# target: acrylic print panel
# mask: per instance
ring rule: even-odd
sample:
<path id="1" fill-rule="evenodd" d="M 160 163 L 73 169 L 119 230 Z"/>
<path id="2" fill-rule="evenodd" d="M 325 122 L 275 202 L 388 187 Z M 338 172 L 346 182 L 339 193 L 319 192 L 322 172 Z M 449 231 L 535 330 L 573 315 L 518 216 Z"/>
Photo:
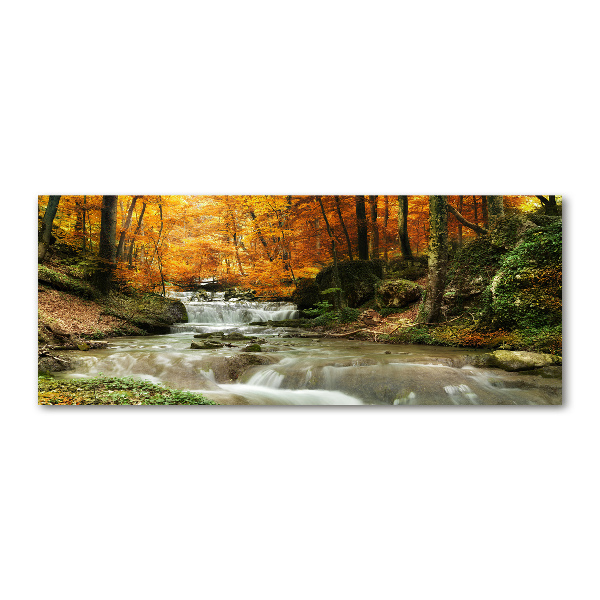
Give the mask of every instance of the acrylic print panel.
<path id="1" fill-rule="evenodd" d="M 341 196 L 108 196 L 38 196 L 39 403 L 46 405 L 425 405 L 542 405 L 561 403 L 562 305 L 562 200 L 560 196 L 405 196 L 399 195 Z"/>

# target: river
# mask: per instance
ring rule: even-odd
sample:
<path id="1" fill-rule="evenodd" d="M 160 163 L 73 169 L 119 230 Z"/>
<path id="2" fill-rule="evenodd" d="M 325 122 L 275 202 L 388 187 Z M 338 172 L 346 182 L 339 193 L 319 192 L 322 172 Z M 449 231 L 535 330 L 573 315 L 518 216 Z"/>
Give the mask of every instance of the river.
<path id="1" fill-rule="evenodd" d="M 109 339 L 107 348 L 74 353 L 75 369 L 59 376 L 65 377 L 116 376 L 133 376 L 187 390 L 197 391 L 220 404 L 287 405 L 526 405 L 560 404 L 562 396 L 560 369 L 515 373 L 494 369 L 483 369 L 472 366 L 485 351 L 415 345 L 390 345 L 343 339 L 306 337 L 306 330 L 271 326 L 269 322 L 297 317 L 294 305 L 282 303 L 225 302 L 220 295 L 207 302 L 194 302 L 189 293 L 180 292 L 178 296 L 186 306 L 189 322 L 174 325 L 169 334 L 141 337 L 124 337 Z M 241 351 L 250 341 L 226 341 L 232 346 L 203 350 L 189 348 L 192 342 L 203 343 L 193 335 L 217 332 L 237 333 L 258 339 L 264 352 L 250 353 Z M 252 327 L 249 322 L 262 322 Z"/>

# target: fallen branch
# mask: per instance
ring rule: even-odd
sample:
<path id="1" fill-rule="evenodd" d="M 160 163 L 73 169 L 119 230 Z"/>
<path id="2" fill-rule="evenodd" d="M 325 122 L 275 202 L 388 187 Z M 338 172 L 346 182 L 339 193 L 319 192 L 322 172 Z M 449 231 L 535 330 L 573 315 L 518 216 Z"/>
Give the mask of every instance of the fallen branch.
<path id="1" fill-rule="evenodd" d="M 360 329 L 340 334 L 328 334 L 330 338 L 331 337 L 342 337 L 354 334 L 359 332 L 366 331 L 366 332 L 375 333 L 365 328 L 361 329 Z"/>
<path id="2" fill-rule="evenodd" d="M 447 206 L 449 212 L 453 214 L 458 221 L 463 225 L 473 230 L 479 234 L 487 234 L 489 231 L 475 224 L 471 223 L 464 218 L 454 207 L 449 204 Z"/>

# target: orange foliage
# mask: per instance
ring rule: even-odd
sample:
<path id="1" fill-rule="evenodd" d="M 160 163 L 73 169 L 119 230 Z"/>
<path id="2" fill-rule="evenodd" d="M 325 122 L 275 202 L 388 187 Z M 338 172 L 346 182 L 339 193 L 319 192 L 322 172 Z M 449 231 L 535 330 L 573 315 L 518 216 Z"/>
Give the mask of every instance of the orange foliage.
<path id="1" fill-rule="evenodd" d="M 124 232 L 124 244 L 117 268 L 117 277 L 130 285 L 147 290 L 162 291 L 162 286 L 178 288 L 197 285 L 201 280 L 212 279 L 257 290 L 261 295 L 275 297 L 289 294 L 298 278 L 313 276 L 324 266 L 333 262 L 332 247 L 327 228 L 316 196 L 275 196 L 271 195 L 233 196 L 220 195 L 206 196 L 172 195 L 168 196 L 119 196 L 117 238 Z M 61 196 L 53 231 L 59 241 L 93 256 L 98 250 L 102 196 Z M 358 242 L 355 196 L 321 196 L 332 235 L 335 239 L 338 260 L 348 260 L 351 251 L 356 259 Z M 401 255 L 398 242 L 398 196 L 380 196 L 376 197 L 377 220 L 369 224 L 371 236 L 376 226 L 379 240 L 379 256 L 392 259 Z M 428 196 L 409 196 L 408 229 L 412 252 L 417 255 L 426 252 L 428 237 Z M 462 214 L 468 221 L 484 225 L 480 196 L 463 196 Z M 531 196 L 507 196 L 506 207 L 517 209 L 533 201 Z M 458 221 L 449 214 L 449 234 L 451 239 L 458 238 Z M 49 196 L 39 196 L 39 216 L 43 215 Z M 475 235 L 472 230 L 462 227 L 463 240 Z M 459 196 L 449 196 L 449 201 L 458 208 Z M 131 203 L 135 201 L 128 229 L 127 218 Z"/>

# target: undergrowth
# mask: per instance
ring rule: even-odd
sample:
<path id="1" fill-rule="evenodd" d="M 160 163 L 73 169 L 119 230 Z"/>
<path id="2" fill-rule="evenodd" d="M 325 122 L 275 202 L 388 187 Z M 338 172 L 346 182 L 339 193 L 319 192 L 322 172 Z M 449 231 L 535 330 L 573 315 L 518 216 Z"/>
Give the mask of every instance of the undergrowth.
<path id="1" fill-rule="evenodd" d="M 180 390 L 172 389 L 145 381 L 126 377 L 121 378 L 100 376 L 88 379 L 56 379 L 40 375 L 38 379 L 38 404 L 45 405 L 213 405 L 217 403 L 207 399 L 200 394 Z"/>

